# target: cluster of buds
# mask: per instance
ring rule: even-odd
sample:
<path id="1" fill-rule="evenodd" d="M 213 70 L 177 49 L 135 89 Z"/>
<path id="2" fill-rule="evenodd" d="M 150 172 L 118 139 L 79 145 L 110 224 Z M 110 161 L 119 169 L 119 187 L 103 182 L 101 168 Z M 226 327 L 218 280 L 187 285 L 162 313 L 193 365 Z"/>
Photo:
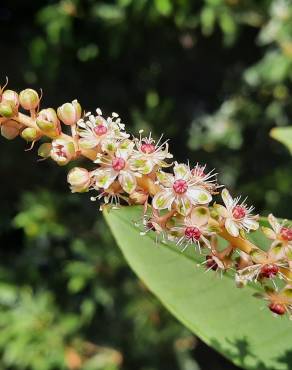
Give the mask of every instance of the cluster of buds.
<path id="1" fill-rule="evenodd" d="M 249 240 L 248 234 L 259 228 L 259 216 L 253 214 L 254 209 L 239 197 L 233 199 L 228 190 L 217 183 L 217 175 L 214 170 L 208 172 L 205 165 L 175 162 L 169 150 L 168 140 L 154 140 L 151 135 L 144 137 L 142 130 L 137 137 L 130 137 L 118 114 L 114 113 L 106 119 L 99 108 L 94 114 L 83 112 L 77 100 L 62 105 L 56 111 L 50 107 L 39 111 L 40 99 L 38 93 L 31 89 L 24 90 L 18 94 L 4 86 L 0 91 L 0 123 L 2 136 L 8 139 L 12 139 L 19 135 L 27 141 L 35 142 L 42 138 L 50 139 L 40 145 L 38 153 L 43 159 L 50 158 L 60 165 L 65 165 L 79 157 L 86 157 L 92 161 L 91 169 L 75 167 L 69 171 L 67 178 L 72 193 L 93 192 L 91 200 L 100 202 L 100 208 L 135 204 L 142 205 L 143 213 L 139 223 L 140 234 L 155 233 L 158 241 L 174 243 L 183 251 L 190 247 L 203 256 L 202 267 L 223 274 L 229 271 L 234 274 L 236 287 L 243 287 L 250 282 L 263 285 L 263 298 L 268 301 L 268 307 L 274 315 L 287 315 L 292 319 L 292 227 L 285 222 L 279 222 L 272 214 L 268 218 L 271 227 L 263 227 L 261 231 L 271 242 L 269 250 L 263 250 Z M 222 199 L 222 205 L 214 201 L 220 195 Z M 20 113 L 19 108 L 29 111 L 29 114 Z M 225 245 L 218 243 L 219 239 L 226 241 Z"/>
<path id="2" fill-rule="evenodd" d="M 77 131 L 77 123 L 80 119 L 82 114 L 82 108 L 76 99 L 70 103 L 65 103 L 56 110 L 52 108 L 48 108 L 40 110 L 40 102 L 41 98 L 37 91 L 29 88 L 18 93 L 12 90 L 6 89 L 7 83 L 2 87 L 0 87 L 0 121 L 1 135 L 7 139 L 11 140 L 19 136 L 28 142 L 31 142 L 33 147 L 35 142 L 45 137 L 51 139 L 51 142 L 46 142 L 40 145 L 38 152 L 41 158 L 51 158 L 60 165 L 65 165 L 80 155 Z M 62 124 L 66 127 L 70 126 L 70 130 L 69 135 L 62 131 Z"/>

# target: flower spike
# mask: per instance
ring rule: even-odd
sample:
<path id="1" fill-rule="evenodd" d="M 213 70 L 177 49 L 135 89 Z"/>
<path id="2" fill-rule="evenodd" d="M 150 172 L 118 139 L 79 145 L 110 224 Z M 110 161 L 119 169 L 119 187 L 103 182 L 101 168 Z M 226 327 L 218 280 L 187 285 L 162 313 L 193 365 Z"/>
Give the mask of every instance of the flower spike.
<path id="1" fill-rule="evenodd" d="M 229 271 L 233 274 L 236 286 L 242 287 L 251 282 L 264 286 L 261 297 L 267 301 L 269 310 L 276 316 L 286 315 L 292 318 L 292 227 L 286 222 L 279 222 L 273 215 L 269 215 L 268 220 L 271 226 L 260 229 L 270 242 L 269 250 L 264 251 L 247 239 L 247 235 L 259 228 L 259 216 L 253 214 L 254 208 L 246 204 L 246 199 L 233 198 L 225 187 L 221 193 L 223 204 L 219 204 L 213 201 L 222 185 L 218 184 L 216 170 L 206 171 L 206 165 L 172 162 L 173 155 L 169 151 L 168 140 L 163 141 L 163 135 L 156 142 L 151 133 L 147 136 L 131 137 L 125 130 L 125 126 L 116 112 L 105 118 L 98 107 L 94 113 L 83 113 L 80 105 L 77 100 L 61 105 L 56 111 L 52 108 L 39 109 L 41 99 L 36 91 L 28 88 L 19 93 L 5 88 L 7 84 L 0 88 L 0 132 L 4 138 L 11 140 L 19 136 L 33 144 L 46 137 L 47 142 L 42 142 L 38 149 L 38 153 L 42 160 L 50 158 L 59 165 L 63 166 L 81 157 L 89 158 L 93 166 L 89 169 L 74 166 L 68 173 L 67 180 L 72 193 L 92 192 L 91 200 L 100 202 L 100 208 L 109 207 L 119 207 L 121 203 L 126 205 L 139 204 L 143 210 L 139 226 L 141 236 L 154 232 L 157 241 L 174 243 L 182 251 L 188 248 L 195 253 L 201 253 L 204 257 L 205 270 L 210 272 L 215 271 L 221 275 Z M 224 239 L 229 243 L 223 248 L 218 246 L 219 237 Z M 70 136 L 63 131 L 65 127 L 70 131 Z M 172 170 L 166 169 L 173 166 Z"/>

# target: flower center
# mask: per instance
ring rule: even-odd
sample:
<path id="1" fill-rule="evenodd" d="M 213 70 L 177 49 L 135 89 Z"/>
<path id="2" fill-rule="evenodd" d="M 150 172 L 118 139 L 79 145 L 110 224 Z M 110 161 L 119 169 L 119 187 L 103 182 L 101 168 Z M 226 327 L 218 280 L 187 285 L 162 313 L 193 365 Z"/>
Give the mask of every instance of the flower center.
<path id="1" fill-rule="evenodd" d="M 282 227 L 280 231 L 280 234 L 282 238 L 283 239 L 287 241 L 292 241 L 292 228 L 284 227 Z"/>
<path id="2" fill-rule="evenodd" d="M 233 217 L 236 219 L 241 219 L 245 217 L 246 215 L 246 209 L 243 207 L 238 205 L 234 207 L 232 211 Z"/>
<path id="3" fill-rule="evenodd" d="M 117 157 L 112 160 L 112 166 L 115 171 L 120 171 L 125 168 L 126 163 L 124 159 L 119 157 Z"/>
<path id="4" fill-rule="evenodd" d="M 268 265 L 263 265 L 261 268 L 261 274 L 262 276 L 267 278 L 271 278 L 275 276 L 276 276 L 279 271 L 279 267 L 277 265 L 271 264 L 266 264 Z"/>
<path id="5" fill-rule="evenodd" d="M 201 232 L 198 227 L 187 227 L 185 230 L 185 237 L 190 240 L 195 241 L 199 240 L 202 233 Z"/>
<path id="6" fill-rule="evenodd" d="M 188 187 L 187 182 L 184 180 L 181 179 L 174 181 L 173 186 L 173 190 L 178 194 L 183 194 L 187 191 Z"/>
<path id="7" fill-rule="evenodd" d="M 282 304 L 275 303 L 271 303 L 269 306 L 269 309 L 274 313 L 278 315 L 282 315 L 285 314 L 286 310 L 284 305 Z"/>
<path id="8" fill-rule="evenodd" d="M 155 231 L 155 229 L 154 224 L 150 221 L 148 221 L 146 225 L 146 226 L 148 229 L 149 230 Z"/>
<path id="9" fill-rule="evenodd" d="M 207 255 L 206 258 L 206 265 L 207 269 L 211 269 L 215 271 L 218 269 L 218 265 L 211 255 Z"/>
<path id="10" fill-rule="evenodd" d="M 58 145 L 55 147 L 55 151 L 57 156 L 67 158 L 67 154 L 63 145 Z"/>
<path id="11" fill-rule="evenodd" d="M 155 146 L 153 144 L 149 143 L 143 143 L 141 146 L 141 151 L 146 154 L 150 154 L 154 152 L 155 150 Z"/>
<path id="12" fill-rule="evenodd" d="M 94 131 L 97 136 L 100 136 L 106 134 L 108 130 L 107 127 L 101 124 L 97 125 L 95 128 L 94 126 Z"/>

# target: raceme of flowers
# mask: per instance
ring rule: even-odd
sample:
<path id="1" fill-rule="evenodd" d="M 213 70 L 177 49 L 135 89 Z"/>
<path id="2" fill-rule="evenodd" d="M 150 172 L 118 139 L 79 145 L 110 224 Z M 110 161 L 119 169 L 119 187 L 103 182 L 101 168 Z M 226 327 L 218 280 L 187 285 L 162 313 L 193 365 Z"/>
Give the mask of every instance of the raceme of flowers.
<path id="1" fill-rule="evenodd" d="M 92 201 L 99 201 L 101 209 L 123 205 L 142 205 L 143 213 L 139 224 L 141 236 L 152 232 L 160 242 L 173 242 L 183 251 L 191 247 L 204 257 L 203 265 L 207 271 L 215 271 L 221 274 L 229 272 L 234 274 L 236 287 L 243 287 L 248 283 L 255 283 L 263 286 L 262 298 L 268 302 L 268 306 L 275 316 L 287 315 L 292 319 L 292 227 L 286 222 L 280 222 L 273 215 L 269 215 L 268 220 L 270 227 L 262 227 L 261 230 L 270 242 L 270 247 L 266 252 L 249 241 L 246 234 L 259 229 L 259 216 L 252 213 L 255 209 L 239 197 L 233 198 L 227 189 L 218 184 L 216 171 L 208 171 L 205 165 L 194 163 L 185 164 L 174 161 L 167 142 L 162 136 L 156 141 L 150 134 L 146 137 L 141 130 L 138 137 L 132 137 L 127 133 L 119 115 L 114 113 L 106 119 L 99 108 L 95 113 L 84 113 L 77 100 L 61 105 L 56 112 L 53 108 L 39 109 L 40 99 L 36 90 L 26 89 L 19 93 L 5 88 L 7 84 L 0 91 L 0 123 L 1 133 L 4 138 L 11 140 L 19 136 L 31 143 L 31 147 L 42 137 L 50 140 L 41 144 L 38 149 L 38 154 L 42 159 L 50 158 L 59 165 L 63 166 L 80 157 L 86 157 L 92 161 L 92 168 L 75 167 L 69 171 L 67 179 L 72 193 L 90 192 Z M 228 241 L 223 248 L 218 246 L 218 236 Z M 221 195 L 222 204 L 217 203 Z M 21 110 L 28 111 L 25 115 Z"/>

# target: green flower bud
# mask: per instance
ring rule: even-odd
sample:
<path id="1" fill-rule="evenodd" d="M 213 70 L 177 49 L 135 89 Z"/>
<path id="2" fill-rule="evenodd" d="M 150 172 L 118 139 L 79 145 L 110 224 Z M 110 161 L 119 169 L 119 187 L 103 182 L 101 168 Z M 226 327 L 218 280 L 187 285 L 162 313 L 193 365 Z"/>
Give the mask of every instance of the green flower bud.
<path id="1" fill-rule="evenodd" d="M 38 133 L 36 129 L 31 127 L 27 127 L 21 132 L 21 136 L 24 140 L 29 141 L 33 141 L 37 139 L 38 135 Z"/>
<path id="2" fill-rule="evenodd" d="M 32 110 L 37 108 L 40 100 L 38 94 L 35 90 L 31 89 L 26 89 L 22 91 L 21 91 L 19 95 L 19 100 L 20 104 L 24 109 L 28 110 Z"/>
<path id="3" fill-rule="evenodd" d="M 51 143 L 43 143 L 43 145 L 42 143 L 38 149 L 38 155 L 43 158 L 47 158 L 51 155 L 51 151 L 52 147 Z"/>
<path id="4" fill-rule="evenodd" d="M 265 262 L 267 257 L 267 255 L 265 251 L 258 249 L 253 249 L 250 253 L 250 255 L 252 259 L 253 262 L 258 263 L 260 264 Z"/>
<path id="5" fill-rule="evenodd" d="M 129 197 L 133 204 L 137 204 L 144 205 L 148 198 L 148 194 L 145 192 L 141 190 L 137 190 L 139 191 L 133 191 L 135 192 L 131 193 Z"/>
<path id="6" fill-rule="evenodd" d="M 2 101 L 0 104 L 0 114 L 2 117 L 6 117 L 8 118 L 13 117 L 16 113 L 15 107 L 14 107 L 12 102 L 10 101 Z"/>
<path id="7" fill-rule="evenodd" d="M 75 100 L 71 102 L 73 103 L 66 103 L 57 109 L 58 116 L 63 123 L 67 125 L 73 125 L 77 123 L 77 122 L 81 117 L 82 110 L 80 105 L 77 100 Z"/>
<path id="8" fill-rule="evenodd" d="M 72 193 L 79 192 L 87 192 L 90 185 L 91 179 L 90 174 L 86 169 L 78 167 L 76 167 L 69 171 L 67 178 L 68 183 L 70 184 L 70 188 L 72 192 Z"/>
<path id="9" fill-rule="evenodd" d="M 50 136 L 57 136 L 60 134 L 59 125 L 60 122 L 54 109 L 52 108 L 48 108 L 40 111 L 37 116 L 36 123 L 39 128 L 44 132 Z"/>
<path id="10" fill-rule="evenodd" d="M 282 295 L 288 298 L 288 299 L 292 299 L 292 287 L 288 285 L 288 286 L 285 287 L 282 291 Z"/>
<path id="11" fill-rule="evenodd" d="M 45 131 L 43 132 L 48 132 L 54 130 L 56 126 L 55 125 L 53 122 L 45 121 L 47 120 L 42 120 L 38 118 L 36 121 L 36 123 L 40 130 Z"/>
<path id="12" fill-rule="evenodd" d="M 1 124 L 1 135 L 8 140 L 11 140 L 18 136 L 20 131 L 20 125 L 16 122 L 12 120 L 9 120 Z"/>
<path id="13" fill-rule="evenodd" d="M 12 102 L 15 107 L 18 108 L 19 104 L 19 97 L 17 93 L 15 91 L 11 90 L 7 89 L 9 90 L 5 90 L 2 94 L 2 101 L 8 101 Z"/>
<path id="14" fill-rule="evenodd" d="M 63 139 L 56 139 L 52 141 L 51 158 L 55 161 L 60 165 L 65 165 L 71 161 L 74 158 L 75 154 L 75 149 L 74 144 L 72 141 L 68 141 Z"/>

